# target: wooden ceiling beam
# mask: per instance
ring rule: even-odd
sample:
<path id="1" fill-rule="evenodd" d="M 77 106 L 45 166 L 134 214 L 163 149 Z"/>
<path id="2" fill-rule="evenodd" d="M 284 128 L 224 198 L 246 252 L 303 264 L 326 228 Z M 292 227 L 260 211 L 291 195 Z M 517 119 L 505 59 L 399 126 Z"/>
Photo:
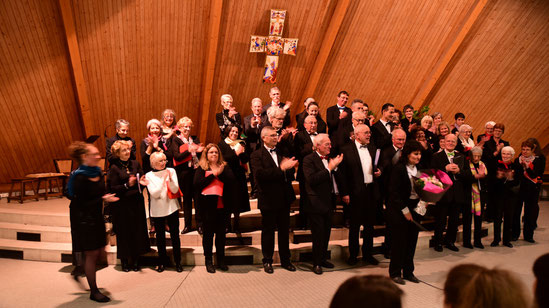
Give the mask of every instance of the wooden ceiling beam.
<path id="1" fill-rule="evenodd" d="M 76 100 L 78 104 L 78 108 L 82 122 L 83 135 L 87 138 L 91 135 L 99 135 L 94 126 L 91 117 L 91 113 L 89 107 L 89 102 L 85 80 L 84 78 L 79 49 L 76 33 L 74 20 L 70 0 L 59 0 L 59 6 L 62 16 L 63 24 L 65 32 L 65 36 L 69 53 L 71 67 L 74 84 L 76 88 Z"/>
<path id="2" fill-rule="evenodd" d="M 456 33 L 454 38 L 446 48 L 430 73 L 428 74 L 416 95 L 412 100 L 410 104 L 417 110 L 429 103 L 427 99 L 433 90 L 435 89 L 440 78 L 446 69 L 451 60 L 454 56 L 466 37 L 472 27 L 486 6 L 488 0 L 477 0 L 473 5 L 466 16 L 459 29 Z"/>
<path id="3" fill-rule="evenodd" d="M 199 111 L 201 118 L 199 130 L 199 137 L 202 142 L 206 141 L 209 126 L 209 122 L 211 111 L 216 109 L 212 105 L 212 92 L 216 61 L 221 20 L 223 0 L 211 0 L 208 27 L 206 54 L 203 70 L 203 75 L 201 97 L 202 104 L 200 104 Z"/>

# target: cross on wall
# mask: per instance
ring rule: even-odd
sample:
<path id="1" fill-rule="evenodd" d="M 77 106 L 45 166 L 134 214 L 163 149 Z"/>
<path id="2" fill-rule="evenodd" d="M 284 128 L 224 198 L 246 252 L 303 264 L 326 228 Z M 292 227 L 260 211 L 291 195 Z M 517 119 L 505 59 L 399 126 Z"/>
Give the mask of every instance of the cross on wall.
<path id="1" fill-rule="evenodd" d="M 269 37 L 253 35 L 252 34 L 250 42 L 250 52 L 254 53 L 263 52 L 267 54 L 266 59 L 263 80 L 264 83 L 276 83 L 277 72 L 278 68 L 279 56 L 281 53 L 295 56 L 297 47 L 298 39 L 296 38 L 291 39 L 289 38 L 283 39 L 282 36 L 286 14 L 286 10 L 277 10 L 271 9 L 270 18 Z"/>

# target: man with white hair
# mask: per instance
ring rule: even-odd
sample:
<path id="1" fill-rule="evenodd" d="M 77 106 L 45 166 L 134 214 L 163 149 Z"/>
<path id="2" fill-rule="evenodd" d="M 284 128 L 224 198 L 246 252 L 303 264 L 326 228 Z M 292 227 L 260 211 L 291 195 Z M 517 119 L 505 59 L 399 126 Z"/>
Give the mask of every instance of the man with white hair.
<path id="1" fill-rule="evenodd" d="M 338 187 L 335 179 L 340 177 L 338 167 L 343 159 L 343 155 L 339 155 L 333 158 L 329 158 L 331 146 L 331 142 L 327 134 L 319 134 L 314 139 L 314 145 L 315 151 L 306 156 L 303 160 L 303 169 L 305 181 L 304 190 L 301 190 L 301 196 L 307 195 L 310 202 L 305 203 L 304 209 L 307 213 L 309 225 L 311 229 L 313 246 L 313 272 L 318 275 L 322 274 L 322 267 L 329 268 L 334 268 L 333 264 L 327 261 L 328 253 L 328 246 L 331 229 L 332 214 L 335 207 L 335 202 L 338 191 Z"/>
<path id="2" fill-rule="evenodd" d="M 284 103 L 281 102 L 281 92 L 278 87 L 272 87 L 269 92 L 269 95 L 271 99 L 271 104 L 268 104 L 263 107 L 263 111 L 265 112 L 271 107 L 277 107 L 284 110 L 286 112 L 282 125 L 283 129 L 284 128 L 290 125 L 291 121 L 290 114 L 290 108 L 292 103 L 291 101 L 287 101 Z"/>
<path id="3" fill-rule="evenodd" d="M 251 107 L 252 113 L 244 118 L 244 133 L 247 137 L 246 142 L 246 152 L 251 153 L 256 150 L 260 148 L 261 144 L 260 133 L 262 128 L 267 125 L 268 121 L 266 113 L 262 111 L 262 100 L 259 98 L 254 98 L 251 102 Z M 250 174 L 251 195 L 252 199 L 255 199 L 257 190 L 253 176 L 253 170 L 250 170 L 251 176 Z"/>
<path id="4" fill-rule="evenodd" d="M 267 116 L 271 126 L 275 129 L 278 136 L 278 146 L 282 151 L 285 156 L 289 157 L 293 156 L 294 149 L 293 146 L 293 141 L 294 135 L 298 132 L 293 128 L 284 128 L 283 124 L 285 120 L 286 116 L 286 112 L 281 108 L 274 106 L 267 109 Z"/>

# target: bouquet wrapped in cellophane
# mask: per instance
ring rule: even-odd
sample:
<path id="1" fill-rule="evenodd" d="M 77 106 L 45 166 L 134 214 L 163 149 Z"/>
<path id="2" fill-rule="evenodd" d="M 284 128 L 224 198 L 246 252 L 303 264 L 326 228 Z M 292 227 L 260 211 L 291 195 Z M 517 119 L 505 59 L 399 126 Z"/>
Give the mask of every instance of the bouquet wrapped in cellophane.
<path id="1" fill-rule="evenodd" d="M 420 198 L 418 205 L 415 210 L 419 214 L 423 216 L 426 212 L 427 204 L 433 204 L 439 201 L 453 184 L 453 183 L 449 176 L 444 171 L 434 169 L 419 170 L 417 176 L 413 178 L 414 189 Z"/>

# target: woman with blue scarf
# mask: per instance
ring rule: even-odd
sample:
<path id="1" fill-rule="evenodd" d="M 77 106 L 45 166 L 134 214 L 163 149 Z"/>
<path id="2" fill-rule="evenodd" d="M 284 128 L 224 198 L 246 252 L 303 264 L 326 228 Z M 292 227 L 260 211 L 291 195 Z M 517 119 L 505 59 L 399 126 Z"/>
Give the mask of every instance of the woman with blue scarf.
<path id="1" fill-rule="evenodd" d="M 80 166 L 70 175 L 68 186 L 68 195 L 71 200 L 70 207 L 70 212 L 71 232 L 73 248 L 73 252 L 85 252 L 85 259 L 84 270 L 90 289 L 90 299 L 99 302 L 109 302 L 110 298 L 102 294 L 99 290 L 96 283 L 96 263 L 106 243 L 106 234 L 102 211 L 103 209 L 103 200 L 110 202 L 114 202 L 119 199 L 112 194 L 105 194 L 105 186 L 104 177 L 101 170 L 98 165 L 101 158 L 98 149 L 93 145 L 78 141 L 69 146 L 69 153 L 71 157 L 77 161 Z"/>

